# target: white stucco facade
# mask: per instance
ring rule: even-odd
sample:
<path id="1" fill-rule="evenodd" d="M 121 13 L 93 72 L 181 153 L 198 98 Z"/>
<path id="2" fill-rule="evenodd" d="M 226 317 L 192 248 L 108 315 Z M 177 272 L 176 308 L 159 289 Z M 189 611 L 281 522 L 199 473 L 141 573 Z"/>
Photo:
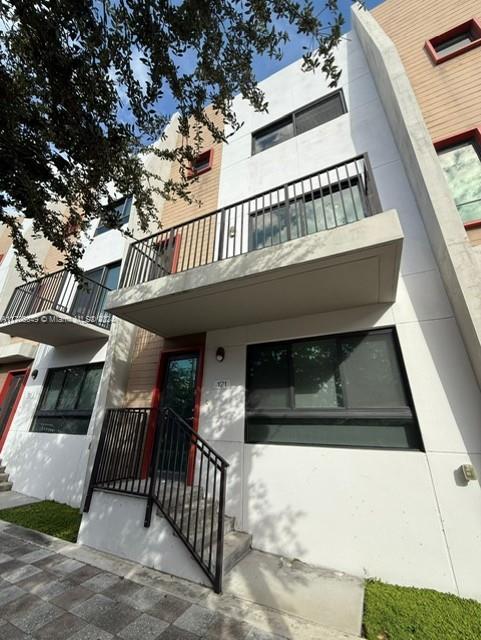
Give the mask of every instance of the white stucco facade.
<path id="1" fill-rule="evenodd" d="M 479 482 L 463 483 L 459 473 L 460 464 L 471 463 L 481 472 L 481 396 L 414 197 L 403 164 L 356 34 L 351 32 L 341 46 L 338 58 L 343 69 L 340 83 L 349 109 L 345 115 L 251 157 L 251 132 L 330 91 L 320 75 L 302 74 L 296 63 L 261 83 L 269 103 L 269 114 L 256 114 L 240 99 L 235 105 L 244 127 L 230 138 L 223 151 L 219 207 L 362 153 L 368 152 L 383 210 L 396 209 L 404 236 L 397 300 L 393 305 L 374 305 L 207 333 L 200 431 L 230 463 L 227 510 L 240 519 L 242 529 L 253 533 L 253 547 L 359 575 L 375 576 L 394 583 L 431 587 L 481 599 L 477 576 L 481 569 L 479 504 L 481 496 Z M 257 343 L 383 327 L 396 327 L 426 452 L 244 444 L 246 344 Z M 215 351 L 221 345 L 227 354 L 223 363 L 216 362 Z M 216 380 L 229 380 L 228 388 L 218 388 Z"/>

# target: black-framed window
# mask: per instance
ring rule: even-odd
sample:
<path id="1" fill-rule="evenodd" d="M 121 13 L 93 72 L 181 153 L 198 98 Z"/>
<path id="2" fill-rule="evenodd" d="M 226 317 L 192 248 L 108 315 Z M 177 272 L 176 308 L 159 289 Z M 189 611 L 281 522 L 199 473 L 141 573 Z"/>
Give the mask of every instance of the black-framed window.
<path id="1" fill-rule="evenodd" d="M 41 397 L 33 422 L 31 431 L 44 433 L 85 435 L 87 432 L 102 372 L 103 363 L 52 369 L 48 371 Z"/>
<path id="2" fill-rule="evenodd" d="M 252 153 L 255 154 L 276 145 L 336 118 L 341 115 L 347 112 L 347 109 L 342 90 L 337 91 L 314 102 L 253 133 L 252 136 Z"/>
<path id="3" fill-rule="evenodd" d="M 246 442 L 253 443 L 405 449 L 422 449 L 422 444 L 396 335 L 393 329 L 377 330 L 272 343 L 249 345 L 247 351 L 246 408 Z"/>
<path id="4" fill-rule="evenodd" d="M 117 289 L 120 275 L 121 265 L 121 260 L 105 265 L 86 272 L 86 275 L 89 280 L 85 287 L 78 288 L 70 310 L 70 314 L 82 318 L 94 314 L 101 315 L 105 307 L 108 292 Z M 89 285 L 89 281 L 94 281 L 103 287 L 97 287 Z"/>
<path id="5" fill-rule="evenodd" d="M 267 247 L 317 232 L 351 223 L 366 217 L 369 213 L 367 198 L 360 180 L 356 176 L 290 200 L 287 207 L 285 202 L 249 214 L 249 250 Z"/>
<path id="6" fill-rule="evenodd" d="M 106 211 L 105 218 L 100 220 L 94 235 L 97 236 L 111 230 L 111 229 L 120 227 L 128 223 L 132 204 L 132 196 L 128 196 L 118 200 Z"/>

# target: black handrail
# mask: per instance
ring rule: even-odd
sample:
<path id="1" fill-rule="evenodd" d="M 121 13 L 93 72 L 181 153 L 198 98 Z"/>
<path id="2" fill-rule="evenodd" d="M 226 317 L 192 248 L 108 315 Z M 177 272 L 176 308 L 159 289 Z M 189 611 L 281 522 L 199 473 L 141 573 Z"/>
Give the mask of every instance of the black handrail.
<path id="1" fill-rule="evenodd" d="M 173 273 L 177 273 L 318 232 L 347 224 L 380 212 L 381 208 L 367 154 L 364 154 L 237 202 L 213 212 L 202 215 L 182 224 L 168 228 L 139 240 L 130 245 L 120 283 L 120 288 L 136 285 Z"/>
<path id="2" fill-rule="evenodd" d="M 2 322 L 9 322 L 30 316 L 37 313 L 56 311 L 108 330 L 111 324 L 111 315 L 104 310 L 107 295 L 111 290 L 83 274 L 78 281 L 73 274 L 65 270 L 60 270 L 44 276 L 38 279 L 19 286 L 14 291 L 5 311 Z"/>
<path id="3" fill-rule="evenodd" d="M 156 505 L 212 583 L 215 591 L 220 594 L 222 587 L 223 565 L 224 526 L 227 462 L 182 418 L 170 408 L 155 410 L 140 408 L 108 410 L 104 421 L 83 511 L 89 511 L 93 490 L 98 489 L 139 496 L 147 500 L 144 526 L 150 526 L 152 510 Z"/>

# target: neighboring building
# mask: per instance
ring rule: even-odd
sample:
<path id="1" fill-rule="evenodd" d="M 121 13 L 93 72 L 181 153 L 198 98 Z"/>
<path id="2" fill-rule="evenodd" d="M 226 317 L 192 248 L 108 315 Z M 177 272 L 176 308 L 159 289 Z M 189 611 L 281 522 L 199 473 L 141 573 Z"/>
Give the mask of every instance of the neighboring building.
<path id="1" fill-rule="evenodd" d="M 48 345 L 41 347 L 3 451 L 16 490 L 85 506 L 79 542 L 218 588 L 222 574 L 252 547 L 316 565 L 399 583 L 430 587 L 481 599 L 478 512 L 481 490 L 472 473 L 481 473 L 481 392 L 467 353 L 474 359 L 477 323 L 463 294 L 464 281 L 447 278 L 452 248 L 440 223 L 456 209 L 396 50 L 368 12 L 353 11 L 354 29 L 338 48 L 337 61 L 343 71 L 338 89 L 331 90 L 321 75 L 304 74 L 298 61 L 262 82 L 270 113 L 256 113 L 239 97 L 233 103 L 243 127 L 220 146 L 208 138 L 195 166 L 194 196 L 204 201 L 201 209 L 178 202 L 158 202 L 162 230 L 124 246 L 117 231 L 96 235 L 86 250 L 84 267 L 88 272 L 122 260 L 120 280 L 104 298 L 95 287 L 81 293 L 64 280 L 54 291 L 78 302 L 60 305 L 51 295 L 39 312 L 47 321 L 37 324 L 15 317 L 0 328 Z M 166 144 L 177 144 L 176 118 L 168 130 Z M 164 163 L 157 167 L 165 178 L 178 170 Z M 98 324 L 108 310 L 114 316 L 110 327 Z M 129 226 L 136 230 L 135 209 L 132 205 Z M 16 293 L 19 309 L 26 294 Z"/>
<path id="2" fill-rule="evenodd" d="M 481 17 L 479 1 L 426 0 L 420 3 L 415 0 L 385 0 L 371 12 L 396 47 L 419 104 L 456 206 L 438 212 L 437 221 L 441 228 L 441 238 L 436 234 L 432 236 L 433 249 L 440 265 L 447 253 L 454 263 L 452 269 L 441 267 L 445 281 L 458 280 L 451 297 L 473 365 L 481 382 L 481 353 L 479 346 L 481 335 L 481 320 L 479 287 L 481 268 L 481 194 Z"/>
<path id="3" fill-rule="evenodd" d="M 401 3 L 394 0 L 386 0 L 371 12 L 397 48 L 409 78 L 446 175 L 462 220 L 473 245 L 481 243 L 481 67 L 480 63 L 481 29 L 481 14 L 478 0 L 464 0 L 460 3 L 454 3 L 450 0 L 426 0 L 421 3 L 414 0 L 406 0 Z"/>
<path id="4" fill-rule="evenodd" d="M 32 363 L 37 351 L 38 344 L 34 341 L 3 334 L 0 338 L 0 455 L 24 389 L 27 382 Z M 0 317 L 3 317 L 14 288 L 22 281 L 16 269 L 16 260 L 9 229 L 5 226 L 0 226 Z M 47 272 L 55 269 L 59 254 L 45 239 L 39 238 L 34 235 L 31 220 L 22 220 L 21 228 L 24 235 L 39 261 Z M 8 490 L 12 486 L 3 472 L 0 476 L 0 490 Z"/>

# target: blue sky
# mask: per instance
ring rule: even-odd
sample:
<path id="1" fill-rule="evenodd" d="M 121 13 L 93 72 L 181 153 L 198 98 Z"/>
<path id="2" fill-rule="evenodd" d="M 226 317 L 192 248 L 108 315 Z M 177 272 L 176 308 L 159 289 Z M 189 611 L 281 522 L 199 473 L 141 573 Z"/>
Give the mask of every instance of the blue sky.
<path id="1" fill-rule="evenodd" d="M 301 57 L 302 53 L 303 39 L 296 34 L 292 34 L 290 40 L 284 48 L 284 55 L 281 61 L 272 60 L 267 58 L 259 58 L 255 63 L 254 68 L 258 81 L 262 80 L 277 71 L 290 64 Z M 339 0 L 339 7 L 345 19 L 344 32 L 351 30 L 350 12 L 350 8 L 352 4 L 351 0 Z M 383 0 L 365 0 L 366 8 L 370 9 L 380 4 Z M 319 7 L 319 11 L 323 8 L 325 4 L 324 0 L 314 0 L 314 6 Z"/>

